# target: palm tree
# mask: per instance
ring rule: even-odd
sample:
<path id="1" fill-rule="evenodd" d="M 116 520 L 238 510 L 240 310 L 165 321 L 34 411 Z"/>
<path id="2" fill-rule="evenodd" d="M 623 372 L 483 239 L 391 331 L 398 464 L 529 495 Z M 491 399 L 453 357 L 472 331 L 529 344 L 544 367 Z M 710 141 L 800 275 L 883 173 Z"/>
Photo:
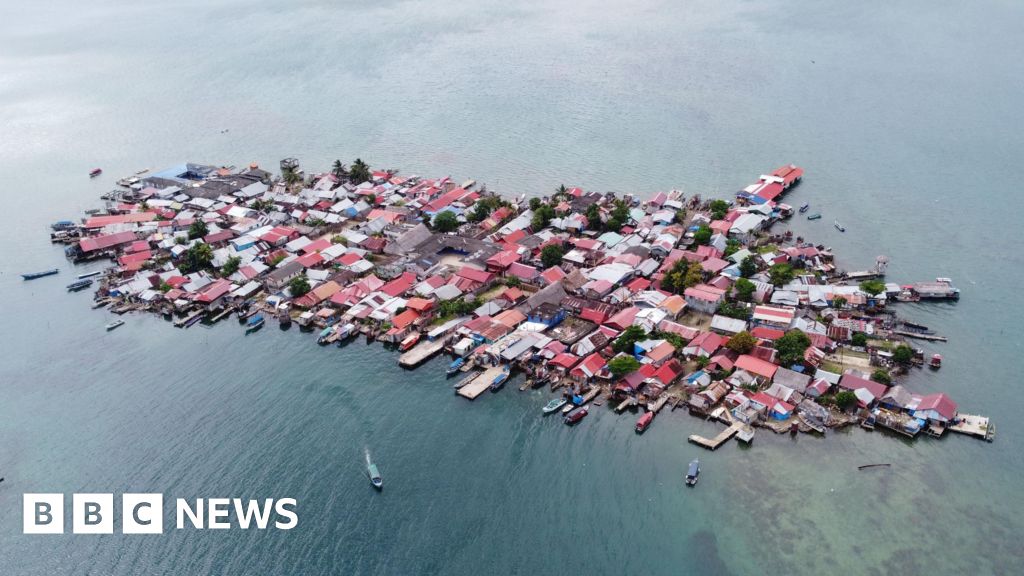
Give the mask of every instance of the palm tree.
<path id="1" fill-rule="evenodd" d="M 349 173 L 350 179 L 357 184 L 370 180 L 371 176 L 369 165 L 364 162 L 358 157 L 352 164 Z"/>
<path id="2" fill-rule="evenodd" d="M 568 194 L 568 190 L 564 184 L 562 184 L 556 189 L 556 194 L 560 196 L 564 196 Z"/>
<path id="3" fill-rule="evenodd" d="M 342 178 L 348 171 L 344 164 L 339 160 L 335 160 L 332 167 L 332 173 L 338 178 Z"/>

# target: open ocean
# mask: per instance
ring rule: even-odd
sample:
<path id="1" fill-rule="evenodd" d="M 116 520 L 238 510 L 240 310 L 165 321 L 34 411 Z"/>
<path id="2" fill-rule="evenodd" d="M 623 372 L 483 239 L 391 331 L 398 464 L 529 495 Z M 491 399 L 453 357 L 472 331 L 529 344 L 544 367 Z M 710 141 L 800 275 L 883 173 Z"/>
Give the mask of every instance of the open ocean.
<path id="1" fill-rule="evenodd" d="M 0 24 L 0 201 L 0 477 L 0 572 L 13 575 L 330 574 L 1011 574 L 1024 565 L 1022 346 L 1019 164 L 1024 150 L 1024 5 L 1019 2 L 524 2 L 165 2 L 8 0 Z M 516 384 L 471 403 L 453 396 L 439 358 L 412 372 L 398 368 L 396 353 L 358 340 L 342 349 L 317 347 L 312 336 L 269 326 L 248 337 L 234 320 L 182 331 L 155 317 L 128 315 L 126 326 L 107 334 L 108 311 L 91 311 L 89 292 L 67 294 L 64 287 L 78 273 L 48 241 L 48 223 L 78 217 L 123 175 L 186 161 L 276 167 L 288 155 L 308 170 L 327 170 L 335 157 L 430 176 L 470 177 L 508 195 L 549 193 L 560 184 L 648 195 L 671 188 L 725 198 L 776 166 L 795 162 L 808 172 L 787 203 L 810 202 L 823 220 L 793 219 L 795 231 L 834 248 L 842 268 L 867 269 L 881 253 L 890 256 L 889 281 L 905 282 L 950 276 L 963 293 L 957 304 L 900 305 L 901 313 L 950 337 L 949 344 L 920 344 L 946 359 L 940 372 L 916 371 L 906 384 L 915 392 L 947 391 L 964 412 L 991 416 L 999 431 L 993 444 L 964 437 L 910 440 L 854 428 L 819 438 L 758 432 L 751 447 L 732 442 L 712 454 L 686 443 L 686 435 L 721 429 L 680 412 L 662 414 L 644 436 L 633 434 L 634 417 L 600 409 L 574 430 L 539 415 L 548 393 L 518 392 Z M 20 499 L 28 492 L 163 492 L 167 501 L 180 497 L 297 498 L 299 522 L 294 530 L 168 530 L 161 536 L 22 536 Z M 383 494 L 372 491 L 363 473 L 368 449 L 386 477 Z M 698 455 L 704 467 L 697 490 L 682 487 L 686 463 Z M 57 266 L 61 275 L 24 283 L 18 274 Z M 858 464 L 892 462 L 892 468 L 858 472 Z M 836 217 L 848 228 L 842 235 L 829 224 Z"/>

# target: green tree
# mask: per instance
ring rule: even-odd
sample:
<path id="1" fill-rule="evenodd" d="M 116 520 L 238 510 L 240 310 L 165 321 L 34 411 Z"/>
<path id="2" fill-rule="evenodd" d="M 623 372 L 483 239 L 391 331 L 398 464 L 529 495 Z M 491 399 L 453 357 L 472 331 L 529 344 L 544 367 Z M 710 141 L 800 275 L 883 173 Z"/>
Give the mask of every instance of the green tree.
<path id="1" fill-rule="evenodd" d="M 851 338 L 851 345 L 859 347 L 866 347 L 868 342 L 868 338 L 866 333 L 860 332 L 855 332 Z"/>
<path id="2" fill-rule="evenodd" d="M 563 197 L 567 196 L 568 195 L 568 191 L 567 187 L 563 184 L 560 184 L 558 188 L 557 188 L 555 192 L 556 196 Z"/>
<path id="3" fill-rule="evenodd" d="M 241 263 L 241 258 L 237 256 L 230 256 L 227 260 L 221 270 L 221 275 L 225 277 L 230 276 L 238 271 Z"/>
<path id="4" fill-rule="evenodd" d="M 538 197 L 534 197 L 529 200 L 529 208 L 534 211 L 538 210 L 542 204 L 542 200 Z"/>
<path id="5" fill-rule="evenodd" d="M 433 222 L 433 226 L 434 230 L 444 233 L 453 231 L 457 229 L 459 225 L 458 219 L 454 212 L 446 210 L 435 215 Z"/>
<path id="6" fill-rule="evenodd" d="M 647 333 L 642 327 L 633 325 L 628 327 L 613 341 L 612 348 L 617 353 L 633 354 L 634 350 L 634 345 L 636 342 L 647 338 Z"/>
<path id="7" fill-rule="evenodd" d="M 740 354 L 747 354 L 757 345 L 757 339 L 748 332 L 744 330 L 736 334 L 729 339 L 726 345 L 730 350 Z"/>
<path id="8" fill-rule="evenodd" d="M 541 260 L 544 267 L 547 268 L 560 265 L 562 262 L 564 254 L 564 248 L 559 244 L 548 244 L 541 251 Z"/>
<path id="9" fill-rule="evenodd" d="M 811 344 L 809 337 L 802 331 L 795 329 L 790 331 L 775 341 L 775 347 L 778 352 L 781 366 L 789 366 L 802 363 L 804 360 L 803 356 L 805 351 Z"/>
<path id="10" fill-rule="evenodd" d="M 701 245 L 707 245 L 710 241 L 712 234 L 711 228 L 705 225 L 701 225 L 698 230 L 694 232 L 694 240 L 696 244 Z"/>
<path id="11" fill-rule="evenodd" d="M 717 220 L 723 219 L 730 208 L 730 204 L 726 201 L 718 199 L 711 202 L 710 204 L 710 208 L 712 219 Z"/>
<path id="12" fill-rule="evenodd" d="M 683 224 L 686 222 L 687 212 L 685 208 L 681 208 L 675 212 L 674 217 L 674 223 Z"/>
<path id="13" fill-rule="evenodd" d="M 689 288 L 701 283 L 703 280 L 703 269 L 699 262 L 689 262 L 684 279 L 684 288 Z"/>
<path id="14" fill-rule="evenodd" d="M 787 263 L 779 263 L 770 267 L 768 272 L 771 283 L 777 286 L 780 286 L 789 283 L 794 277 L 793 267 Z"/>
<path id="15" fill-rule="evenodd" d="M 622 356 L 617 356 L 608 362 L 608 367 L 612 374 L 617 378 L 621 377 L 636 371 L 640 368 L 640 364 L 632 355 L 624 355 Z"/>
<path id="16" fill-rule="evenodd" d="M 909 345 L 901 344 L 896 347 L 893 353 L 893 359 L 896 363 L 904 365 L 911 363 L 914 355 L 914 351 Z"/>
<path id="17" fill-rule="evenodd" d="M 534 212 L 531 222 L 531 228 L 535 233 L 547 227 L 551 219 L 555 217 L 555 211 L 550 205 L 542 203 Z"/>
<path id="18" fill-rule="evenodd" d="M 288 169 L 283 172 L 282 176 L 285 183 L 289 185 L 293 185 L 302 181 L 302 177 L 301 174 L 292 169 Z"/>
<path id="19" fill-rule="evenodd" d="M 885 370 L 880 368 L 875 370 L 871 375 L 871 380 L 886 385 L 890 385 L 892 380 L 890 374 Z"/>
<path id="20" fill-rule="evenodd" d="M 352 164 L 349 171 L 349 177 L 352 182 L 356 184 L 360 184 L 370 180 L 372 176 L 369 165 L 367 164 L 358 157 Z"/>
<path id="21" fill-rule="evenodd" d="M 844 308 L 847 303 L 847 299 L 841 296 L 836 296 L 838 297 L 833 298 L 832 307 L 838 310 Z"/>
<path id="22" fill-rule="evenodd" d="M 584 215 L 587 219 L 588 229 L 595 230 L 599 230 L 602 228 L 601 213 L 600 207 L 596 202 L 586 207 Z"/>
<path id="23" fill-rule="evenodd" d="M 737 299 L 746 302 L 750 302 L 756 290 L 756 285 L 745 278 L 739 278 L 734 285 Z"/>
<path id="24" fill-rule="evenodd" d="M 757 273 L 758 267 L 753 255 L 745 257 L 739 264 L 739 269 L 740 273 L 743 278 L 748 278 Z"/>
<path id="25" fill-rule="evenodd" d="M 213 259 L 213 251 L 210 245 L 201 242 L 197 242 L 187 249 L 183 255 L 183 263 L 180 267 L 183 272 L 190 273 L 209 268 Z"/>
<path id="26" fill-rule="evenodd" d="M 604 229 L 607 231 L 619 231 L 629 220 L 629 206 L 622 200 L 616 200 L 610 214 L 609 219 L 605 222 Z"/>
<path id="27" fill-rule="evenodd" d="M 859 286 L 860 290 L 873 296 L 876 296 L 885 290 L 885 283 L 879 280 L 867 280 L 860 283 Z"/>
<path id="28" fill-rule="evenodd" d="M 308 279 L 304 276 L 300 275 L 293 278 L 289 283 L 289 290 L 293 297 L 300 297 L 308 293 L 311 289 Z"/>
<path id="29" fill-rule="evenodd" d="M 188 233 L 189 239 L 195 239 L 204 237 L 209 234 L 208 226 L 202 219 L 197 219 L 190 225 Z"/>
<path id="30" fill-rule="evenodd" d="M 750 310 L 744 305 L 739 303 L 723 302 L 718 308 L 716 312 L 717 314 L 728 317 L 743 320 L 748 320 L 751 315 Z"/>
<path id="31" fill-rule="evenodd" d="M 336 235 L 331 238 L 331 244 L 340 244 L 344 246 L 348 246 L 348 241 L 346 237 L 342 235 Z"/>
<path id="32" fill-rule="evenodd" d="M 729 257 L 739 251 L 742 247 L 742 243 L 738 240 L 733 238 L 729 238 L 726 242 L 726 246 L 723 254 L 725 257 Z"/>
<path id="33" fill-rule="evenodd" d="M 853 391 L 844 390 L 835 394 L 834 399 L 835 403 L 843 410 L 848 410 L 857 405 L 857 398 Z"/>
<path id="34" fill-rule="evenodd" d="M 332 166 L 332 174 L 336 177 L 340 179 L 344 177 L 347 172 L 347 169 L 340 159 L 336 159 Z"/>

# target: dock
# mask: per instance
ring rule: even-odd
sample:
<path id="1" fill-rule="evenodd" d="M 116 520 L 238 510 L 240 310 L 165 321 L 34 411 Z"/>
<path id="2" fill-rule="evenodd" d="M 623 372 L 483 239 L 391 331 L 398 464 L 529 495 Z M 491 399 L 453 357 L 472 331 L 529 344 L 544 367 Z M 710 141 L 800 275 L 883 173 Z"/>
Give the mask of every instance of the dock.
<path id="1" fill-rule="evenodd" d="M 401 355 L 399 359 L 399 365 L 407 368 L 411 368 L 416 366 L 438 353 L 444 348 L 444 342 L 441 338 L 437 340 L 422 342 Z"/>
<path id="2" fill-rule="evenodd" d="M 188 328 L 200 318 L 205 315 L 205 311 L 201 310 L 188 316 L 178 319 L 174 321 L 174 326 Z"/>
<path id="3" fill-rule="evenodd" d="M 661 395 L 653 404 L 649 404 L 648 409 L 656 414 L 661 410 L 668 401 L 669 397 L 666 395 Z"/>
<path id="4" fill-rule="evenodd" d="M 458 389 L 457 394 L 472 400 L 476 398 L 489 388 L 497 376 L 504 372 L 504 368 L 500 366 L 489 368 L 483 372 L 470 382 Z"/>
<path id="5" fill-rule="evenodd" d="M 740 422 L 736 422 L 721 432 L 711 440 L 707 438 L 699 435 L 690 435 L 688 438 L 689 441 L 710 450 L 715 450 L 739 432 L 745 425 Z"/>
<path id="6" fill-rule="evenodd" d="M 995 432 L 995 428 L 988 417 L 965 414 L 959 414 L 957 423 L 948 426 L 948 429 L 952 432 L 973 436 L 991 442 L 994 440 Z"/>

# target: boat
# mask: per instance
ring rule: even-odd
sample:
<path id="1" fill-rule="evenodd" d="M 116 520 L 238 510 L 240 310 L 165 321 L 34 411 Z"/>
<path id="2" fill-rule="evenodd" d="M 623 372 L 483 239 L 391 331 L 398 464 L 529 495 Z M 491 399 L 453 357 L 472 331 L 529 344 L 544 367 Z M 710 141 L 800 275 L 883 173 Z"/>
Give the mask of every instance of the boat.
<path id="1" fill-rule="evenodd" d="M 556 411 L 561 408 L 566 404 L 566 400 L 563 398 L 554 398 L 545 405 L 542 410 L 545 415 L 550 414 Z"/>
<path id="2" fill-rule="evenodd" d="M 62 231 L 71 229 L 75 228 L 75 222 L 68 220 L 61 220 L 51 224 L 51 229 L 55 231 Z"/>
<path id="3" fill-rule="evenodd" d="M 821 214 L 819 213 L 813 213 L 815 214 L 808 215 L 807 218 L 809 220 L 816 220 L 821 218 Z"/>
<path id="4" fill-rule="evenodd" d="M 583 397 L 580 395 L 573 395 L 568 403 L 564 407 L 562 411 L 565 414 L 567 414 L 577 407 L 583 404 Z"/>
<path id="5" fill-rule="evenodd" d="M 588 407 L 581 407 L 570 413 L 564 418 L 564 423 L 567 425 L 575 425 L 588 415 Z"/>
<path id="6" fill-rule="evenodd" d="M 461 379 L 453 386 L 456 392 L 460 389 L 474 380 L 480 375 L 476 373 L 470 373 L 469 375 Z"/>
<path id="7" fill-rule="evenodd" d="M 654 416 L 654 411 L 649 411 L 641 415 L 637 422 L 635 426 L 635 432 L 639 434 L 644 432 L 649 426 L 653 420 Z"/>
<path id="8" fill-rule="evenodd" d="M 339 347 L 345 341 L 357 333 L 356 325 L 353 323 L 348 323 L 338 329 L 339 336 L 338 341 Z"/>
<path id="9" fill-rule="evenodd" d="M 404 352 L 415 346 L 421 337 L 420 333 L 417 332 L 410 335 L 403 340 L 401 342 L 399 346 L 400 351 Z"/>
<path id="10" fill-rule="evenodd" d="M 846 229 L 840 224 L 838 220 L 834 221 L 834 227 L 841 232 L 845 232 Z"/>
<path id="11" fill-rule="evenodd" d="M 78 291 L 88 287 L 93 283 L 93 279 L 81 279 L 83 280 L 78 280 L 66 286 L 68 291 Z"/>
<path id="12" fill-rule="evenodd" d="M 334 327 L 327 327 L 322 330 L 318 336 L 317 341 L 318 345 L 326 345 L 329 341 L 330 336 L 334 333 Z"/>
<path id="13" fill-rule="evenodd" d="M 799 208 L 799 212 L 801 213 L 805 213 L 809 208 L 809 203 L 805 203 Z"/>
<path id="14" fill-rule="evenodd" d="M 78 279 L 82 279 L 94 277 L 98 275 L 102 274 L 102 270 L 99 270 L 95 271 L 84 273 L 77 275 Z"/>
<path id="15" fill-rule="evenodd" d="M 501 389 L 504 385 L 508 378 L 510 374 L 510 370 L 506 367 L 503 371 L 496 376 L 490 386 L 490 390 L 494 392 Z"/>
<path id="16" fill-rule="evenodd" d="M 931 359 L 929 364 L 931 368 L 937 369 L 941 367 L 942 363 L 942 356 L 939 354 L 934 354 Z"/>
<path id="17" fill-rule="evenodd" d="M 372 462 L 367 465 L 367 473 L 373 487 L 379 491 L 383 489 L 383 482 L 382 477 L 376 465 Z"/>
<path id="18" fill-rule="evenodd" d="M 463 358 L 459 357 L 450 363 L 446 370 L 446 376 L 449 377 L 459 372 L 460 369 L 465 362 Z"/>
<path id="19" fill-rule="evenodd" d="M 700 472 L 699 459 L 695 459 L 689 463 L 688 471 L 686 475 L 685 481 L 687 486 L 696 486 Z"/>
<path id="20" fill-rule="evenodd" d="M 114 321 L 109 323 L 105 326 L 106 330 L 109 331 L 113 330 L 122 325 L 125 323 L 123 320 L 118 319 Z"/>
<path id="21" fill-rule="evenodd" d="M 257 313 L 248 320 L 246 327 L 246 333 L 253 332 L 261 328 L 265 324 L 265 319 L 262 314 Z"/>
<path id="22" fill-rule="evenodd" d="M 95 168 L 89 172 L 89 174 L 90 178 L 94 178 L 98 176 L 102 173 L 102 169 L 100 168 Z"/>
<path id="23" fill-rule="evenodd" d="M 23 280 L 31 280 L 59 273 L 59 269 L 55 268 L 53 269 L 32 273 L 22 274 Z"/>
<path id="24" fill-rule="evenodd" d="M 290 326 L 292 322 L 292 318 L 287 310 L 281 310 L 278 314 L 278 320 L 281 327 L 284 328 Z"/>

